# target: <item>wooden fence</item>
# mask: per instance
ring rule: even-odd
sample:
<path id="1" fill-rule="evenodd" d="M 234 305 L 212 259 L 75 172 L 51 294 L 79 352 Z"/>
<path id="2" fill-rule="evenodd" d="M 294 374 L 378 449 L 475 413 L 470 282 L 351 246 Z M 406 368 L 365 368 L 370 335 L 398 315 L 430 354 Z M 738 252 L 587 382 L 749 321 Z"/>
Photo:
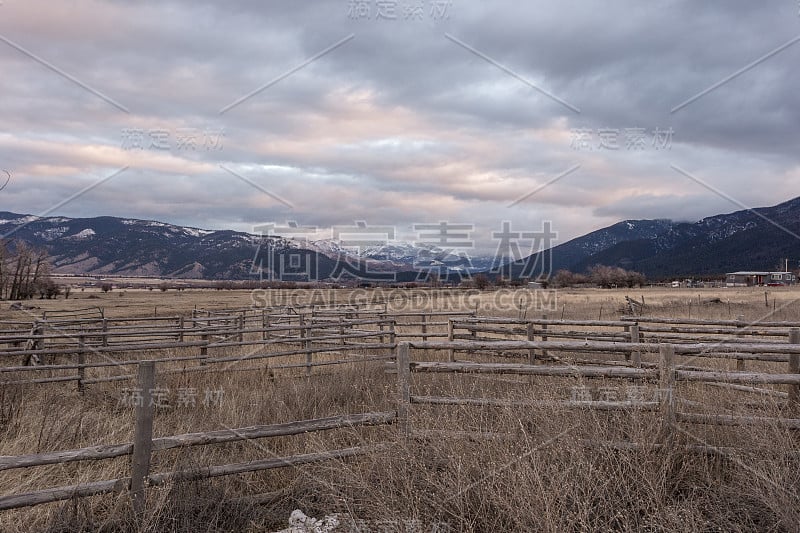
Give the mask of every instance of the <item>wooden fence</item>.
<path id="1" fill-rule="evenodd" d="M 18 322 L 0 324 L 0 384 L 38 384 L 76 382 L 80 391 L 90 384 L 133 379 L 133 372 L 113 373 L 114 366 L 122 370 L 134 366 L 144 357 L 163 363 L 175 362 L 184 366 L 193 361 L 207 371 L 209 366 L 278 358 L 289 359 L 293 356 L 305 355 L 306 363 L 290 362 L 269 365 L 272 370 L 304 367 L 309 374 L 314 367 L 390 358 L 397 338 L 420 338 L 424 340 L 447 337 L 448 319 L 457 316 L 474 316 L 474 312 L 450 312 L 427 311 L 390 313 L 385 306 L 322 306 L 193 310 L 190 317 L 164 316 L 125 318 L 108 317 L 101 309 L 80 310 L 74 314 L 54 311 L 30 323 Z M 326 354 L 341 355 L 337 361 L 315 360 L 315 355 Z M 248 353 L 231 355 L 226 353 L 230 349 L 244 350 Z M 93 369 L 103 369 L 101 375 L 90 375 Z M 363 351 L 370 351 L 372 355 L 364 356 Z"/>
<path id="2" fill-rule="evenodd" d="M 87 373 L 92 369 L 115 370 L 136 366 L 145 351 L 151 359 L 154 351 L 163 352 L 165 356 L 155 359 L 158 364 L 180 363 L 181 368 L 173 372 L 209 371 L 214 364 L 228 369 L 235 364 L 262 361 L 271 370 L 302 368 L 310 375 L 314 367 L 391 359 L 395 343 L 394 320 L 389 318 L 348 320 L 343 317 L 333 320 L 322 318 L 307 319 L 304 315 L 271 315 L 264 322 L 253 326 L 237 319 L 234 326 L 204 320 L 202 326 L 189 328 L 137 328 L 132 330 L 125 326 L 108 326 L 101 330 L 83 330 L 77 333 L 61 330 L 52 333 L 44 330 L 28 336 L 29 347 L 0 351 L 0 376 L 13 375 L 18 379 L 9 380 L 0 378 L 2 384 L 37 384 L 76 381 L 79 390 L 93 383 L 134 379 L 134 374 L 128 373 L 93 377 Z M 8 364 L 10 357 L 25 358 L 33 355 L 42 360 L 59 356 L 68 358 L 68 363 L 38 365 Z M 286 361 L 280 364 L 269 364 L 276 358 L 288 360 L 297 355 L 305 356 L 305 362 Z M 155 336 L 169 335 L 173 340 L 148 342 L 147 334 Z M 314 359 L 323 354 L 339 355 L 339 360 Z M 19 375 L 43 374 L 48 376 L 19 380 Z M 226 353 L 230 348 L 243 349 L 244 353 Z M 175 356 L 176 349 L 183 349 L 186 355 Z M 194 362 L 193 370 L 185 367 Z"/>
<path id="3" fill-rule="evenodd" d="M 147 324 L 160 334 L 176 336 L 168 343 L 136 344 L 147 331 L 134 319 L 126 324 L 104 316 L 98 331 L 96 318 L 68 320 L 84 327 L 82 341 L 45 327 L 24 341 L 45 342 L 29 350 L 15 347 L 0 352 L 2 359 L 38 350 L 41 355 L 75 355 L 76 345 L 80 350 L 75 363 L 36 367 L 0 366 L 0 374 L 48 371 L 78 371 L 74 374 L 7 383 L 78 381 L 79 387 L 103 381 L 135 379 L 142 396 L 136 409 L 134 442 L 0 458 L 0 470 L 131 456 L 130 476 L 0 497 L 0 511 L 96 494 L 129 491 L 137 513 L 144 509 L 147 486 L 283 467 L 362 454 L 372 448 L 357 447 L 172 472 L 151 472 L 151 455 L 164 450 L 363 426 L 397 424 L 402 437 L 425 434 L 426 428 L 414 426 L 414 406 L 552 407 L 566 409 L 653 412 L 662 428 L 655 443 L 617 442 L 607 444 L 626 449 L 672 447 L 680 425 L 769 426 L 800 430 L 800 418 L 691 412 L 691 404 L 677 395 L 680 383 L 705 383 L 747 393 L 772 394 L 786 403 L 789 413 L 800 414 L 800 329 L 789 323 L 772 323 L 755 327 L 733 323 L 674 323 L 637 317 L 616 321 L 555 321 L 544 318 L 523 320 L 429 313 L 388 316 L 362 310 L 339 309 L 313 313 L 284 310 L 196 313 L 179 328 L 171 316 Z M 394 359 L 398 390 L 396 410 L 343 415 L 325 418 L 153 438 L 153 403 L 148 395 L 155 387 L 156 377 L 175 372 L 208 371 L 210 366 L 301 355 L 306 359 L 268 368 L 305 368 L 309 377 L 313 366 Z M 574 399 L 517 401 L 492 398 L 421 395 L 414 392 L 414 374 L 484 375 L 521 375 L 565 379 L 608 379 L 657 384 L 661 393 L 656 400 L 641 402 Z M 181 347 L 194 352 L 182 358 L 169 355 L 156 360 L 90 361 L 87 356 L 157 349 Z M 699 367 L 697 362 L 709 357 L 776 363 L 778 371 L 752 372 Z M 139 372 L 99 378 L 88 377 L 86 370 L 108 366 L 135 367 Z M 407 333 L 416 340 L 397 343 L 397 318 L 409 319 Z M 719 340 L 699 341 L 703 326 L 721 332 Z M 519 357 L 521 362 L 485 362 L 477 358 Z M 326 361 L 313 358 L 326 353 L 346 354 L 345 358 Z M 227 348 L 257 347 L 247 354 L 229 354 Z M 194 362 L 194 367 L 172 369 L 168 363 Z M 446 361 L 434 360 L 421 354 L 447 354 Z M 657 334 L 667 334 L 667 340 L 680 335 L 679 342 L 664 342 Z M 467 353 L 470 360 L 456 360 Z"/>
<path id="4" fill-rule="evenodd" d="M 554 407 L 571 409 L 638 410 L 659 412 L 662 419 L 664 445 L 670 443 L 677 423 L 729 425 L 772 425 L 796 430 L 800 429 L 800 418 L 723 415 L 679 411 L 680 400 L 677 395 L 676 383 L 689 382 L 728 386 L 739 391 L 764 394 L 777 391 L 759 388 L 764 385 L 784 385 L 788 390 L 780 396 L 787 398 L 789 412 L 800 415 L 800 328 L 791 328 L 788 341 L 781 344 L 743 343 L 711 343 L 661 344 L 599 341 L 553 341 L 457 340 L 445 342 L 403 342 L 398 345 L 396 359 L 399 395 L 398 424 L 407 435 L 413 435 L 411 409 L 414 404 L 534 407 Z M 659 383 L 659 402 L 555 400 L 515 402 L 494 399 L 422 396 L 411 393 L 411 379 L 413 373 L 486 374 L 503 374 L 566 378 L 600 378 Z M 652 352 L 655 347 L 659 355 L 658 363 L 642 368 L 641 364 L 618 365 L 601 360 L 574 360 L 567 364 L 540 364 L 534 357 L 523 363 L 457 361 L 451 356 L 448 361 L 412 360 L 412 350 L 495 355 L 500 352 L 513 351 L 523 354 L 557 352 L 600 355 Z M 765 372 L 726 371 L 688 367 L 679 364 L 679 357 L 722 356 L 728 354 L 743 354 L 788 365 L 784 372 L 769 373 Z M 626 443 L 634 447 L 638 443 Z"/>
<path id="5" fill-rule="evenodd" d="M 547 341 L 553 339 L 570 340 L 657 344 L 662 343 L 682 344 L 687 343 L 761 344 L 784 344 L 789 337 L 791 329 L 800 327 L 800 322 L 782 322 L 760 321 L 748 323 L 741 316 L 736 320 L 677 319 L 656 317 L 624 316 L 619 320 L 552 320 L 544 316 L 539 319 L 522 319 L 482 317 L 456 318 L 449 321 L 449 340 L 479 340 L 518 339 Z M 789 359 L 775 352 L 766 351 L 751 353 L 746 351 L 718 353 L 712 350 L 699 356 L 736 360 L 737 370 L 745 370 L 745 360 L 785 362 Z M 640 361 L 640 352 L 619 350 L 629 360 Z M 538 356 L 546 360 L 550 354 L 544 349 Z M 535 353 L 531 352 L 530 357 L 537 357 Z"/>
<path id="6" fill-rule="evenodd" d="M 155 404 L 152 400 L 152 392 L 156 386 L 155 361 L 140 361 L 139 366 L 137 388 L 142 393 L 136 406 L 134 440 L 128 443 L 101 445 L 78 449 L 0 458 L 0 471 L 80 461 L 96 461 L 124 456 L 131 456 L 129 477 L 83 483 L 78 485 L 64 486 L 0 497 L 0 510 L 5 510 L 106 493 L 130 491 L 134 512 L 140 516 L 145 506 L 146 487 L 159 485 L 169 482 L 180 482 L 278 468 L 358 455 L 370 451 L 370 447 L 356 447 L 245 462 L 211 466 L 190 470 L 152 473 L 150 468 L 152 453 L 173 449 L 318 432 L 339 429 L 392 424 L 397 417 L 394 411 L 361 413 L 267 425 L 184 434 L 153 438 L 153 424 Z"/>

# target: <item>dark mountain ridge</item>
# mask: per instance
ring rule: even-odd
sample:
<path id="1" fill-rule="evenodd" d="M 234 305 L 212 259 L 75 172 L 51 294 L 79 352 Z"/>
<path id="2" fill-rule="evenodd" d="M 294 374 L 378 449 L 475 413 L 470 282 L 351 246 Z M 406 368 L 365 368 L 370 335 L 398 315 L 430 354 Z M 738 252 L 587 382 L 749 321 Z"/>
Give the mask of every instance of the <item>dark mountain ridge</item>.
<path id="1" fill-rule="evenodd" d="M 286 280 L 306 280 L 361 276 L 390 280 L 392 276 L 372 275 L 375 271 L 398 274 L 395 279 L 414 279 L 416 274 L 405 271 L 390 253 L 383 262 L 379 253 L 369 258 L 349 257 L 347 261 L 341 261 L 343 251 L 329 251 L 278 236 L 265 237 L 229 230 L 214 231 L 153 221 L 105 216 L 90 218 L 38 217 L 0 211 L 0 236 L 12 246 L 17 239 L 48 250 L 56 273 L 75 274 L 220 279 L 257 279 L 260 272 Z M 513 277 L 530 276 L 530 266 L 535 265 L 534 273 L 551 274 L 563 269 L 582 273 L 597 263 L 641 272 L 653 279 L 677 276 L 715 276 L 738 270 L 776 270 L 788 257 L 791 267 L 797 267 L 800 259 L 800 201 L 799 197 L 774 206 L 743 210 L 708 217 L 696 222 L 675 222 L 668 220 L 626 220 L 589 233 L 529 257 L 509 267 Z"/>
<path id="2" fill-rule="evenodd" d="M 743 210 L 708 217 L 695 222 L 647 221 L 625 221 L 572 240 L 542 253 L 542 257 L 552 261 L 553 272 L 562 269 L 583 273 L 594 264 L 601 264 L 639 271 L 651 278 L 663 278 L 677 276 L 717 276 L 728 272 L 742 270 L 777 270 L 786 258 L 790 260 L 790 268 L 797 268 L 800 257 L 800 196 L 775 206 Z M 630 227 L 630 231 L 620 230 L 620 226 Z"/>

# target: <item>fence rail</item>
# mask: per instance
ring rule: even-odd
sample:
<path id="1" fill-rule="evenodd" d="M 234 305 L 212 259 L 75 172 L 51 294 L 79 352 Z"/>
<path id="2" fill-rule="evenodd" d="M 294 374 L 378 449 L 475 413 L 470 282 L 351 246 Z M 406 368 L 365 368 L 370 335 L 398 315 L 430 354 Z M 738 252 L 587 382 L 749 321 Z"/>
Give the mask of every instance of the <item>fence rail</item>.
<path id="1" fill-rule="evenodd" d="M 405 313 L 406 324 L 397 322 L 401 314 L 390 315 L 380 310 L 305 309 L 289 311 L 283 308 L 274 312 L 245 310 L 196 313 L 190 318 L 160 317 L 150 331 L 147 320 L 103 318 L 98 332 L 96 316 L 77 323 L 93 329 L 68 333 L 46 331 L 46 320 L 35 323 L 29 336 L 0 332 L 0 346 L 22 339 L 31 347 L 0 350 L 0 362 L 12 356 L 76 356 L 65 364 L 0 366 L 0 376 L 44 372 L 72 372 L 66 375 L 0 382 L 4 384 L 77 382 L 81 389 L 91 383 L 136 379 L 142 392 L 153 390 L 157 376 L 230 369 L 225 363 L 272 360 L 284 357 L 303 356 L 276 364 L 260 365 L 251 369 L 304 369 L 309 377 L 312 367 L 392 360 L 397 377 L 397 409 L 153 438 L 154 408 L 146 393 L 136 411 L 134 441 L 34 454 L 0 457 L 0 471 L 130 456 L 130 476 L 0 496 L 0 511 L 85 496 L 114 492 L 129 492 L 136 512 L 144 510 L 148 486 L 277 468 L 358 455 L 375 449 L 369 445 L 172 472 L 150 472 L 152 454 L 167 450 L 351 428 L 397 424 L 400 437 L 429 436 L 431 430 L 413 425 L 415 406 L 451 407 L 529 407 L 620 412 L 637 411 L 656 417 L 662 428 L 655 443 L 611 443 L 623 449 L 671 449 L 680 424 L 756 427 L 771 426 L 800 430 L 800 418 L 733 413 L 715 414 L 691 412 L 692 402 L 676 395 L 681 384 L 700 383 L 746 394 L 762 394 L 787 405 L 788 413 L 800 414 L 800 328 L 787 322 L 742 326 L 742 321 L 700 321 L 668 323 L 665 318 L 625 317 L 619 321 L 481 318 L 472 313 Z M 657 383 L 660 390 L 669 391 L 654 401 L 538 400 L 445 396 L 414 393 L 414 375 L 531 375 L 530 386 L 535 387 L 539 377 L 566 380 L 578 378 Z M 736 359 L 736 371 L 694 366 L 709 358 Z M 121 341 L 149 333 L 176 335 L 174 342 L 139 343 Z M 136 356 L 147 350 L 148 360 L 94 361 L 90 357 L 127 352 Z M 137 367 L 138 373 L 96 377 L 87 375 L 88 369 Z M 745 359 L 778 364 L 774 371 L 748 372 L 737 363 Z M 509 353 L 523 359 L 519 362 L 480 361 Z M 171 351 L 184 348 L 189 354 L 152 357 L 152 350 Z M 729 339 L 699 341 L 706 329 L 714 334 L 731 335 Z M 659 333 L 680 334 L 681 342 L 667 342 Z M 99 346 L 86 343 L 90 334 L 102 337 Z M 248 353 L 235 354 L 229 348 L 256 347 Z M 47 347 L 64 337 L 73 344 Z M 761 335 L 775 338 L 772 343 L 752 340 Z M 332 359 L 321 359 L 322 354 L 338 354 Z M 764 385 L 785 387 L 785 391 L 768 388 Z M 402 335 L 414 340 L 397 342 Z M 464 353 L 471 360 L 456 360 Z M 179 362 L 180 369 L 167 366 Z M 695 363 L 682 364 L 687 357 Z"/>
<path id="2" fill-rule="evenodd" d="M 768 425 L 800 430 L 800 418 L 727 414 L 721 415 L 678 411 L 678 405 L 692 405 L 689 400 L 678 402 L 676 388 L 681 381 L 726 387 L 738 391 L 762 394 L 788 399 L 788 411 L 800 415 L 800 328 L 790 328 L 788 342 L 780 345 L 768 343 L 726 344 L 720 342 L 681 344 L 624 343 L 587 341 L 582 342 L 485 340 L 437 342 L 401 342 L 397 347 L 396 370 L 398 378 L 398 424 L 406 435 L 413 435 L 411 409 L 412 405 L 508 407 L 527 406 L 614 410 L 659 411 L 664 429 L 662 445 L 669 446 L 674 436 L 677 423 L 738 426 Z M 553 401 L 513 401 L 491 398 L 469 398 L 426 396 L 411 394 L 412 374 L 505 374 L 559 378 L 618 379 L 642 382 L 658 382 L 660 392 L 665 390 L 658 403 L 638 402 Z M 503 351 L 513 350 L 521 352 L 550 351 L 590 354 L 620 353 L 624 354 L 652 352 L 654 348 L 658 351 L 658 363 L 653 366 L 629 363 L 623 366 L 600 361 L 575 361 L 565 364 L 537 364 L 536 360 L 520 363 L 455 361 L 451 355 L 456 352 L 496 354 Z M 789 364 L 785 372 L 748 372 L 738 369 L 734 371 L 681 367 L 678 356 L 712 355 L 717 357 L 728 353 L 758 357 L 762 360 Z M 449 361 L 416 360 L 412 356 L 412 350 L 422 352 L 443 351 L 451 353 Z M 788 388 L 787 393 L 756 387 L 752 385 L 782 385 Z"/>
<path id="3" fill-rule="evenodd" d="M 131 455 L 130 477 L 84 483 L 79 485 L 64 486 L 0 497 L 0 510 L 32 506 L 62 500 L 111 492 L 130 491 L 135 513 L 142 514 L 145 504 L 146 487 L 171 482 L 186 481 L 263 470 L 357 455 L 371 449 L 359 447 L 228 464 L 174 472 L 150 473 L 151 455 L 159 451 L 196 446 L 205 446 L 246 440 L 303 434 L 346 428 L 387 425 L 394 423 L 397 416 L 395 411 L 373 412 L 334 416 L 323 418 L 212 431 L 190 433 L 154 438 L 153 431 L 155 405 L 149 400 L 156 383 L 155 362 L 142 360 L 139 364 L 138 385 L 142 393 L 142 400 L 136 407 L 134 442 L 110 445 L 100 445 L 78 449 L 0 458 L 0 471 L 82 461 L 97 461 Z"/>
<path id="4" fill-rule="evenodd" d="M 193 310 L 190 316 L 110 317 L 100 309 L 82 310 L 76 313 L 52 312 L 27 324 L 11 325 L 0 332 L 0 383 L 8 385 L 34 384 L 38 385 L 76 382 L 80 390 L 91 384 L 132 379 L 134 374 L 108 372 L 115 367 L 123 368 L 144 357 L 155 360 L 161 365 L 171 363 L 190 364 L 193 358 L 203 368 L 222 363 L 306 355 L 306 364 L 289 363 L 272 365 L 273 369 L 305 368 L 309 374 L 314 367 L 386 359 L 398 338 L 426 340 L 446 337 L 449 318 L 475 316 L 474 310 L 449 312 L 433 310 L 391 313 L 384 306 L 349 306 L 319 307 L 320 306 L 203 310 Z M 336 362 L 314 360 L 318 354 L 342 353 Z M 247 355 L 227 356 L 225 350 L 248 350 Z M 87 371 L 104 369 L 104 374 L 89 376 Z M 57 358 L 67 358 L 63 364 L 57 364 Z M 109 364 L 108 357 L 120 358 Z M 194 357 L 183 355 L 194 350 Z M 46 377 L 24 377 L 39 376 L 43 371 Z M 161 351 L 165 356 L 153 356 Z M 12 376 L 19 371 L 24 376 Z M 270 348 L 274 353 L 263 353 Z"/>

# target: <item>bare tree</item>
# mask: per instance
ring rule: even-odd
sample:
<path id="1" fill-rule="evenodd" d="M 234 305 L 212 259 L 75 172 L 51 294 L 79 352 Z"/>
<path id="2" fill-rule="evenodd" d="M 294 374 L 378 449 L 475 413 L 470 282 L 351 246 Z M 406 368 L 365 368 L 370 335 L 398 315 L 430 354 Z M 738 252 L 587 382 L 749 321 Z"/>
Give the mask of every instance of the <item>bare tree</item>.
<path id="1" fill-rule="evenodd" d="M 589 268 L 589 279 L 594 283 L 604 288 L 621 287 L 629 287 L 640 286 L 646 282 L 645 276 L 639 272 L 629 271 L 619 267 L 613 267 L 599 264 Z"/>
<path id="2" fill-rule="evenodd" d="M 0 243 L 0 298 L 17 300 L 33 298 L 37 293 L 51 298 L 57 291 L 57 287 L 50 277 L 50 268 L 47 255 L 43 250 L 37 250 L 22 242 L 18 242 L 12 253 L 7 243 Z"/>
<path id="3" fill-rule="evenodd" d="M 480 273 L 474 276 L 473 281 L 475 287 L 480 290 L 484 290 L 488 287 L 490 283 L 488 277 L 484 274 Z"/>
<path id="4" fill-rule="evenodd" d="M 555 287 L 573 287 L 573 286 L 586 284 L 589 280 L 584 274 L 574 273 L 568 270 L 563 269 L 558 271 L 557 271 L 552 280 Z"/>
<path id="5" fill-rule="evenodd" d="M 0 299 L 4 299 L 7 293 L 8 289 L 8 279 L 7 272 L 8 268 L 7 259 L 8 253 L 5 241 L 0 241 Z"/>

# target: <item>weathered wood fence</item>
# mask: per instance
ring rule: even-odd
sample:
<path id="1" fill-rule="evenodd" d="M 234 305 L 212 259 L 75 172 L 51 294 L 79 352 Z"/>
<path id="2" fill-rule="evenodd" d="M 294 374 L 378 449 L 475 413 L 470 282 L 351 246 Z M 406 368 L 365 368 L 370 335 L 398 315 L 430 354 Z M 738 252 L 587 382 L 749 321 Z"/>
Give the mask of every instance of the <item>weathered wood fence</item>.
<path id="1" fill-rule="evenodd" d="M 390 316 L 377 310 L 330 309 L 305 312 L 284 309 L 193 314 L 182 326 L 171 317 L 149 323 L 156 332 L 175 336 L 170 343 L 141 343 L 141 336 L 147 334 L 142 321 L 127 319 L 127 324 L 102 316 L 99 331 L 96 318 L 70 320 L 84 327 L 77 343 L 62 331 L 42 330 L 24 339 L 48 343 L 29 350 L 13 346 L 0 353 L 0 360 L 38 350 L 43 355 L 74 355 L 76 346 L 81 349 L 76 363 L 36 367 L 0 366 L 0 375 L 41 371 L 79 371 L 75 374 L 15 382 L 77 381 L 80 387 L 103 381 L 135 379 L 143 397 L 137 408 L 134 442 L 0 458 L 0 471 L 5 470 L 131 456 L 130 476 L 0 497 L 0 511 L 96 494 L 129 491 L 135 511 L 143 510 L 148 486 L 283 467 L 362 454 L 370 448 L 350 448 L 171 472 L 151 472 L 151 455 L 164 450 L 363 426 L 397 424 L 403 438 L 428 431 L 414 424 L 414 406 L 549 407 L 572 409 L 653 412 L 662 428 L 655 443 L 610 443 L 626 449 L 672 447 L 679 425 L 771 426 L 800 431 L 800 328 L 788 322 L 748 325 L 738 321 L 671 322 L 667 319 L 625 317 L 619 321 L 556 321 L 545 318 L 524 320 L 478 317 L 473 314 L 417 313 Z M 301 355 L 306 359 L 268 368 L 305 368 L 308 376 L 314 366 L 349 362 L 393 360 L 398 389 L 396 409 L 284 423 L 153 438 L 153 405 L 148 396 L 158 377 L 174 372 L 208 371 L 210 365 L 235 363 Z M 652 401 L 624 401 L 567 399 L 518 401 L 493 398 L 422 395 L 414 392 L 414 376 L 423 374 L 476 375 L 518 375 L 569 380 L 608 379 L 657 384 L 661 394 Z M 774 395 L 786 404 L 786 416 L 698 413 L 678 394 L 681 383 L 702 383 L 743 392 Z M 88 356 L 152 350 L 164 347 L 199 351 L 183 357 L 167 356 L 155 360 L 89 361 Z M 708 358 L 747 360 L 776 363 L 775 371 L 749 372 L 739 366 L 730 370 L 697 366 Z M 87 377 L 86 370 L 110 366 L 138 369 L 136 373 L 96 378 Z M 397 318 L 406 319 L 412 341 L 397 342 Z M 519 357 L 521 362 L 485 362 L 480 358 Z M 313 357 L 328 353 L 346 354 L 345 359 L 317 360 Z M 248 353 L 226 353 L 226 349 L 256 347 Z M 192 367 L 171 369 L 169 363 L 194 363 Z M 13 344 L 3 330 L 0 344 Z M 783 450 L 797 456 L 799 450 Z"/>
<path id="2" fill-rule="evenodd" d="M 211 466 L 190 470 L 153 473 L 150 467 L 152 453 L 173 449 L 260 439 L 349 428 L 393 424 L 396 418 L 396 411 L 350 414 L 276 424 L 184 434 L 153 438 L 155 404 L 152 400 L 152 392 L 156 386 L 155 361 L 140 361 L 139 366 L 137 388 L 142 393 L 136 406 L 134 442 L 94 446 L 78 449 L 17 456 L 0 456 L 0 471 L 82 461 L 96 461 L 124 456 L 131 456 L 129 477 L 83 483 L 77 485 L 63 486 L 0 497 L 0 510 L 5 510 L 106 493 L 129 491 L 135 513 L 140 516 L 145 505 L 147 487 L 160 485 L 169 482 L 181 482 L 291 466 L 363 454 L 372 448 L 356 447 L 281 457 L 274 457 L 253 461 Z"/>
<path id="3" fill-rule="evenodd" d="M 407 435 L 413 435 L 411 409 L 414 404 L 528 407 L 554 407 L 572 409 L 620 410 L 625 411 L 639 410 L 660 412 L 665 445 L 673 438 L 675 423 L 728 425 L 770 425 L 796 430 L 800 429 L 800 418 L 726 415 L 687 412 L 679 410 L 680 401 L 676 387 L 679 382 L 689 382 L 728 386 L 743 392 L 776 393 L 788 399 L 788 413 L 800 414 L 800 328 L 790 328 L 788 341 L 780 344 L 744 343 L 689 343 L 685 344 L 595 341 L 557 341 L 457 340 L 446 342 L 403 342 L 398 345 L 396 362 L 399 395 L 398 424 Z M 554 400 L 509 401 L 481 398 L 440 397 L 416 395 L 410 390 L 414 373 L 483 374 L 505 374 L 562 378 L 611 379 L 658 383 L 660 393 L 657 402 Z M 525 363 L 507 363 L 454 360 L 451 354 L 448 361 L 414 360 L 412 352 L 444 351 L 450 354 L 457 353 L 496 355 L 501 352 L 514 351 L 523 354 L 557 352 L 600 356 L 652 352 L 656 349 L 659 362 L 644 368 L 639 364 L 631 363 L 623 366 L 599 359 L 544 364 L 532 357 Z M 722 357 L 728 354 L 746 355 L 764 361 L 771 361 L 786 365 L 784 372 L 748 372 L 740 370 L 729 371 L 688 367 L 679 364 L 679 357 L 705 356 Z M 765 385 L 784 385 L 787 389 L 786 393 L 758 387 Z"/>
<path id="4" fill-rule="evenodd" d="M 19 322 L 0 324 L 0 384 L 36 384 L 75 382 L 81 391 L 90 384 L 133 379 L 135 374 L 123 371 L 145 357 L 162 363 L 175 362 L 184 367 L 194 361 L 207 372 L 212 365 L 229 368 L 234 363 L 242 370 L 242 363 L 260 360 L 274 370 L 305 367 L 307 374 L 314 367 L 390 358 L 397 338 L 447 338 L 448 319 L 457 316 L 474 316 L 474 311 L 466 312 L 419 311 L 393 313 L 386 310 L 386 306 L 311 306 L 252 309 L 193 310 L 190 316 L 165 316 L 122 318 L 108 317 L 101 309 L 81 310 L 72 315 L 66 312 L 52 312 L 30 323 Z M 341 357 L 335 361 L 316 357 L 327 353 Z M 305 363 L 287 360 L 296 355 L 306 355 Z M 275 358 L 288 359 L 282 364 L 268 364 Z M 89 375 L 101 368 L 101 375 Z M 229 354 L 236 349 L 247 353 Z M 114 372 L 116 366 L 124 373 Z"/>
<path id="5" fill-rule="evenodd" d="M 657 344 L 664 343 L 680 344 L 705 343 L 779 345 L 787 342 L 792 328 L 800 328 L 800 322 L 755 321 L 749 324 L 742 316 L 735 320 L 676 319 L 655 317 L 624 316 L 619 320 L 555 320 L 544 317 L 537 319 L 521 319 L 486 317 L 455 318 L 450 320 L 448 340 L 507 340 L 512 339 L 537 340 L 580 340 L 586 342 L 604 341 L 608 342 Z M 709 351 L 696 356 L 736 360 L 737 370 L 745 370 L 745 360 L 759 361 L 788 362 L 788 357 L 777 352 L 764 349 L 756 354 L 743 349 L 739 351 L 723 352 Z M 640 362 L 640 351 L 618 350 L 630 361 Z M 529 357 L 547 359 L 549 355 L 546 349 L 539 352 L 538 356 L 532 351 Z"/>
<path id="6" fill-rule="evenodd" d="M 76 381 L 80 390 L 89 384 L 134 379 L 133 373 L 105 375 L 94 377 L 87 373 L 91 370 L 118 370 L 136 366 L 143 356 L 152 358 L 153 352 L 161 352 L 165 355 L 154 360 L 160 364 L 180 363 L 180 367 L 173 372 L 209 371 L 213 365 L 229 369 L 236 364 L 241 371 L 244 363 L 261 361 L 272 370 L 296 368 L 305 368 L 308 374 L 317 366 L 391 359 L 395 343 L 394 320 L 389 318 L 369 319 L 307 319 L 302 315 L 270 315 L 267 326 L 250 326 L 240 321 L 235 328 L 208 323 L 191 329 L 137 329 L 131 332 L 123 326 L 103 332 L 103 342 L 90 342 L 90 334 L 58 331 L 54 334 L 44 332 L 29 336 L 37 346 L 0 351 L 0 384 L 37 384 Z M 67 358 L 70 362 L 32 366 L 21 364 L 21 357 L 35 355 L 42 360 L 59 356 Z M 149 334 L 181 335 L 170 342 L 146 342 L 143 338 Z M 23 378 L 19 376 L 47 373 L 47 377 Z M 305 362 L 291 361 L 292 356 L 305 356 Z M 319 358 L 324 354 L 337 355 L 339 359 Z M 287 361 L 280 364 L 269 364 L 277 357 Z M 177 349 L 184 350 L 185 355 L 175 355 Z M 10 381 L 1 376 L 15 376 Z M 195 368 L 187 368 L 193 362 Z M 231 354 L 233 348 L 240 350 Z"/>

